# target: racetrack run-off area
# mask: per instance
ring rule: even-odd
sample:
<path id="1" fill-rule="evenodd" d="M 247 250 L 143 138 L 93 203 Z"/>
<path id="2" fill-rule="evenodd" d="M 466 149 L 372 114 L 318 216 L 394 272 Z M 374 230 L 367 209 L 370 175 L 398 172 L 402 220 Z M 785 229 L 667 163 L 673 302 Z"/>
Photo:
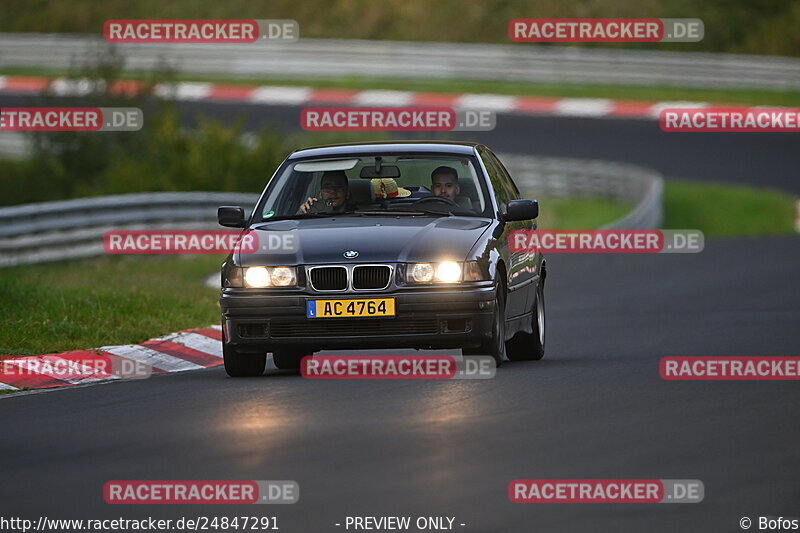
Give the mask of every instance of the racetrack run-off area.
<path id="1" fill-rule="evenodd" d="M 116 363 L 118 358 L 146 365 L 153 374 L 187 371 L 222 365 L 221 333 L 219 325 L 210 328 L 196 329 L 171 334 L 161 338 L 153 339 L 134 345 L 106 346 L 91 350 L 82 350 L 36 356 L 0 357 L 0 390 L 9 391 L 24 389 L 50 389 L 80 385 L 99 384 L 124 379 L 127 373 L 129 379 L 136 379 L 135 367 L 129 372 L 112 372 L 112 360 Z"/>

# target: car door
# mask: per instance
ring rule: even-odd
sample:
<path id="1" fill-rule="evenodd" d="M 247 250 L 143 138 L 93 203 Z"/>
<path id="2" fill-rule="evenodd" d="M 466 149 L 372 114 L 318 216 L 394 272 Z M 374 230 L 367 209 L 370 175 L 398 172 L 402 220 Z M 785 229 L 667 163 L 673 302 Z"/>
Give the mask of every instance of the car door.
<path id="1" fill-rule="evenodd" d="M 512 275 L 519 278 L 521 283 L 520 292 L 525 294 L 525 303 L 523 309 L 526 310 L 532 309 L 535 299 L 537 284 L 534 282 L 538 275 L 537 268 L 537 263 L 539 258 L 535 252 L 525 252 L 513 255 L 512 259 L 514 262 L 513 268 L 509 266 L 510 275 Z M 489 150 L 487 150 L 490 156 L 500 170 L 502 180 L 508 191 L 509 196 L 513 199 L 522 199 L 522 195 L 505 167 L 496 155 Z M 529 230 L 538 228 L 535 220 L 527 220 L 513 223 L 513 229 L 520 229 Z"/>
<path id="2" fill-rule="evenodd" d="M 514 229 L 524 229 L 530 226 L 530 221 L 506 223 L 502 234 L 497 241 L 497 249 L 506 262 L 507 274 L 506 282 L 508 289 L 508 295 L 506 303 L 506 317 L 511 318 L 525 313 L 527 301 L 527 297 L 525 288 L 527 279 L 524 269 L 525 254 L 510 251 L 508 244 L 508 236 Z M 478 151 L 489 176 L 489 181 L 501 212 L 504 212 L 509 201 L 519 198 L 513 186 L 508 179 L 502 167 L 492 153 L 485 147 Z"/>

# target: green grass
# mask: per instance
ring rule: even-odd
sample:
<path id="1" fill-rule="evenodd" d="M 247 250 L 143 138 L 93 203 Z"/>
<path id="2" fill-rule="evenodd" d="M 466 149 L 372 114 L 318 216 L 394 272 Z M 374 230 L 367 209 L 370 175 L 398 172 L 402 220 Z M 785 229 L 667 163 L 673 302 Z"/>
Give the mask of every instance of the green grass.
<path id="1" fill-rule="evenodd" d="M 794 226 L 796 199 L 790 195 L 776 190 L 727 185 L 712 183 L 702 183 L 670 180 L 666 182 L 664 196 L 664 229 L 701 229 L 706 236 L 744 236 L 790 234 L 795 232 Z"/>
<path id="2" fill-rule="evenodd" d="M 170 74 L 168 79 L 176 81 L 190 81 L 238 84 L 300 86 L 362 90 L 371 89 L 398 90 L 443 93 L 486 93 L 523 96 L 591 98 L 606 98 L 619 100 L 660 101 L 699 101 L 723 104 L 793 106 L 800 106 L 800 93 L 793 91 L 783 91 L 700 89 L 659 86 L 624 86 L 569 84 L 547 84 L 494 80 L 470 80 L 363 77 L 323 78 L 293 78 L 234 76 L 222 76 L 206 74 Z M 48 70 L 26 67 L 0 67 L 1 75 L 30 75 L 54 77 L 65 76 L 75 76 L 75 72 L 66 70 Z M 153 81 L 155 75 L 150 72 L 131 72 L 124 72 L 123 79 Z"/>
<path id="3" fill-rule="evenodd" d="M 523 191 L 523 196 L 530 198 L 537 198 L 540 204 L 540 215 L 538 219 L 538 228 L 543 229 L 596 229 L 625 215 L 631 210 L 633 206 L 614 202 L 610 200 L 587 198 L 575 199 L 553 198 L 538 198 Z"/>
<path id="4" fill-rule="evenodd" d="M 109 19 L 248 19 L 293 19 L 299 21 L 301 38 L 376 39 L 428 41 L 510 43 L 506 25 L 512 18 L 584 18 L 607 17 L 698 18 L 704 21 L 706 31 L 703 41 L 695 43 L 640 43 L 604 45 L 613 48 L 641 48 L 664 50 L 800 55 L 800 38 L 796 29 L 800 23 L 800 4 L 795 0 L 734 0 L 699 2 L 695 0 L 646 1 L 638 0 L 434 0 L 273 0 L 267 2 L 254 2 L 250 0 L 175 0 L 168 2 L 161 0 L 73 0 L 41 1 L 14 2 L 5 9 L 0 20 L 0 31 L 101 33 L 104 22 Z"/>
<path id="5" fill-rule="evenodd" d="M 111 344 L 138 343 L 153 337 L 192 327 L 206 327 L 219 321 L 218 293 L 204 286 L 203 280 L 218 268 L 224 258 L 217 256 L 199 256 L 191 258 L 135 257 L 113 257 L 49 264 L 0 269 L 0 355 L 25 355 L 93 348 Z"/>

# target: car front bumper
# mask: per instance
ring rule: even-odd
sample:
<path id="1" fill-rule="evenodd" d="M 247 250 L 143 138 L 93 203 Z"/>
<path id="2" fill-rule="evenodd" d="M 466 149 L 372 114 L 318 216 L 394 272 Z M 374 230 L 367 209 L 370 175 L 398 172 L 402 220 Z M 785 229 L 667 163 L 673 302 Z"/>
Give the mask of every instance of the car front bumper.
<path id="1" fill-rule="evenodd" d="M 312 294 L 303 292 L 255 293 L 247 289 L 224 289 L 220 299 L 225 341 L 241 352 L 261 352 L 287 348 L 307 352 L 329 349 L 451 348 L 474 347 L 491 337 L 495 299 L 495 286 L 491 281 L 456 287 L 399 289 L 392 292 L 367 292 L 331 294 Z M 391 318 L 306 318 L 306 309 L 308 300 L 382 298 L 395 298 L 395 316 Z"/>

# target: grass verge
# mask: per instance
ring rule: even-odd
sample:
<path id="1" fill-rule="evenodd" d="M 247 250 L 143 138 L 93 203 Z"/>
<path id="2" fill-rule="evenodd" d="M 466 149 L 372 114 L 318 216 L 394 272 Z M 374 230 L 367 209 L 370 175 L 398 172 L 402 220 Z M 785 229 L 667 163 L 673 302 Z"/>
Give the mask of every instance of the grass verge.
<path id="1" fill-rule="evenodd" d="M 201 74 L 173 74 L 168 75 L 171 81 L 189 81 L 263 85 L 306 86 L 320 88 L 335 88 L 361 90 L 372 89 L 397 90 L 442 93 L 485 93 L 524 96 L 591 98 L 606 98 L 618 100 L 661 101 L 701 101 L 705 102 L 750 105 L 800 106 L 800 93 L 793 91 L 723 90 L 658 86 L 627 86 L 564 84 L 546 84 L 493 80 L 413 79 L 374 78 L 370 77 L 312 78 L 240 77 Z M 75 75 L 74 71 L 62 70 L 47 70 L 24 67 L 4 67 L 0 71 L 4 75 L 31 75 L 55 77 Z M 123 78 L 144 81 L 153 81 L 153 72 L 125 72 Z"/>
<path id="2" fill-rule="evenodd" d="M 794 224 L 796 205 L 796 199 L 790 195 L 777 190 L 718 184 L 670 180 L 666 182 L 664 194 L 664 229 L 701 229 L 706 236 L 747 236 L 789 234 L 795 233 Z"/>
<path id="3" fill-rule="evenodd" d="M 93 348 L 113 344 L 138 343 L 153 337 L 188 328 L 206 326 L 219 322 L 218 293 L 204 286 L 202 281 L 218 268 L 224 258 L 218 256 L 200 256 L 191 258 L 173 257 L 111 257 L 51 264 L 14 267 L 0 270 L 0 355 L 25 355 Z"/>
<path id="4" fill-rule="evenodd" d="M 609 200 L 585 198 L 570 199 L 558 198 L 537 198 L 540 203 L 540 215 L 538 219 L 538 228 L 543 229 L 596 229 L 625 215 L 632 209 L 633 205 L 621 204 Z M 524 196 L 528 198 L 536 198 L 536 196 L 527 195 L 522 191 Z"/>

